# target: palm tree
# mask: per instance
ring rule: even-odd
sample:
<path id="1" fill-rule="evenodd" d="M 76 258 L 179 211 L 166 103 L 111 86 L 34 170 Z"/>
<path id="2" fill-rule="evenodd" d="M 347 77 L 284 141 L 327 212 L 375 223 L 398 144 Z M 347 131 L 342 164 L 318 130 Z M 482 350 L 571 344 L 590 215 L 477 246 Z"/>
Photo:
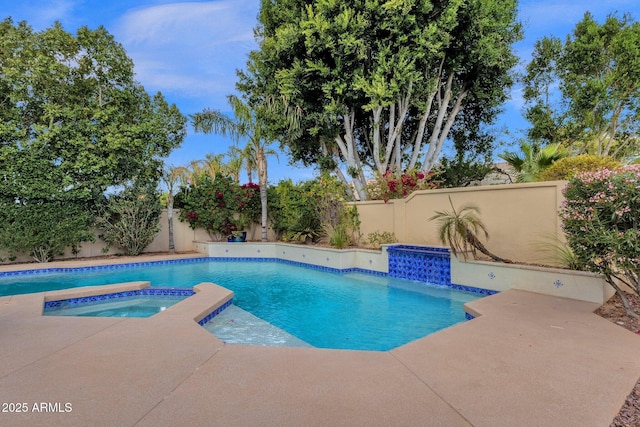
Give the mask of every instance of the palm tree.
<path id="1" fill-rule="evenodd" d="M 537 180 L 541 172 L 550 166 L 556 161 L 568 156 L 568 152 L 558 144 L 551 144 L 541 147 L 539 143 L 533 142 L 530 144 L 521 139 L 520 147 L 522 154 L 522 158 L 519 153 L 506 152 L 498 156 L 506 161 L 517 173 L 516 182 L 533 182 Z"/>
<path id="2" fill-rule="evenodd" d="M 168 191 L 167 204 L 168 233 L 169 243 L 169 252 L 173 254 L 175 251 L 174 235 L 173 220 L 173 215 L 174 195 L 177 184 L 184 179 L 181 168 L 170 167 L 163 170 L 162 179 L 167 186 Z"/>
<path id="3" fill-rule="evenodd" d="M 205 109 L 201 112 L 190 116 L 193 125 L 196 132 L 213 133 L 231 137 L 236 141 L 247 136 L 249 140 L 243 152 L 250 151 L 254 152 L 255 168 L 258 173 L 262 212 L 261 224 L 262 228 L 262 241 L 267 241 L 267 192 L 268 172 L 267 156 L 276 153 L 267 147 L 273 142 L 265 138 L 263 121 L 261 117 L 271 112 L 276 104 L 267 102 L 254 109 L 243 103 L 238 97 L 231 95 L 228 98 L 230 104 L 233 109 L 236 121 L 216 110 Z"/>
<path id="4" fill-rule="evenodd" d="M 256 151 L 253 144 L 249 141 L 243 149 L 237 146 L 231 146 L 229 150 L 229 156 L 232 160 L 233 163 L 237 159 L 241 165 L 244 164 L 245 170 L 247 174 L 248 182 L 253 182 L 253 171 L 257 170 L 257 166 Z"/>
<path id="5" fill-rule="evenodd" d="M 473 205 L 465 204 L 458 212 L 453 205 L 450 197 L 448 197 L 453 211 L 436 211 L 436 215 L 432 216 L 429 220 L 437 220 L 439 223 L 439 237 L 442 243 L 450 246 L 454 256 L 461 252 L 466 261 L 468 251 L 475 255 L 476 250 L 488 256 L 493 260 L 506 263 L 512 263 L 511 260 L 501 258 L 490 252 L 480 241 L 477 236 L 479 232 L 483 233 L 487 240 L 489 236 L 485 226 L 479 217 L 479 208 Z"/>

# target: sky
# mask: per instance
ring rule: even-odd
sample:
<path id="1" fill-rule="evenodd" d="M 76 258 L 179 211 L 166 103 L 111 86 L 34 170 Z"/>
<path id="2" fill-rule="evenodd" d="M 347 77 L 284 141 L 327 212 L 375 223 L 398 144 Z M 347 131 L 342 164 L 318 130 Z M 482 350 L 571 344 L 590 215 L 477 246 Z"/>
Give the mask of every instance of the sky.
<path id="1" fill-rule="evenodd" d="M 170 103 L 175 103 L 183 114 L 189 115 L 207 108 L 229 111 L 227 95 L 235 93 L 236 70 L 244 68 L 248 53 L 258 47 L 252 34 L 257 22 L 260 0 L 173 1 L 152 0 L 0 0 L 0 18 L 11 17 L 14 22 L 25 21 L 37 31 L 50 27 L 56 21 L 60 21 L 66 31 L 73 33 L 80 27 L 87 26 L 92 29 L 103 25 L 125 49 L 135 65 L 136 78 L 151 95 L 160 91 Z M 601 23 L 611 13 L 630 13 L 635 20 L 640 20 L 640 0 L 519 0 L 519 18 L 524 27 L 524 39 L 513 46 L 523 68 L 529 62 L 535 41 L 545 36 L 565 38 L 588 10 Z M 189 125 L 188 134 L 181 147 L 174 151 L 166 162 L 174 166 L 186 165 L 193 160 L 204 159 L 208 153 L 225 153 L 232 142 L 216 135 L 196 134 Z M 520 88 L 516 86 L 511 91 L 511 95 L 495 126 L 496 130 L 508 130 L 508 134 L 499 139 L 514 142 L 527 129 L 527 123 L 522 117 L 523 102 Z M 281 153 L 278 157 L 269 157 L 269 181 L 276 184 L 280 179 L 290 178 L 295 182 L 312 178 L 314 170 L 290 164 L 287 156 Z"/>

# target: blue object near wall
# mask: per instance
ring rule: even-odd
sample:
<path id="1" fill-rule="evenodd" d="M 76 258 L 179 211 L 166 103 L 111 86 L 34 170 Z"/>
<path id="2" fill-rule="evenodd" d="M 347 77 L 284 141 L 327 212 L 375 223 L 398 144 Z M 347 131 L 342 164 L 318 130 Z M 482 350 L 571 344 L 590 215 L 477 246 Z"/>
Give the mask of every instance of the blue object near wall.
<path id="1" fill-rule="evenodd" d="M 399 245 L 389 246 L 387 250 L 389 257 L 389 276 L 447 286 L 451 285 L 450 254 L 449 248 L 436 248 L 419 246 Z"/>

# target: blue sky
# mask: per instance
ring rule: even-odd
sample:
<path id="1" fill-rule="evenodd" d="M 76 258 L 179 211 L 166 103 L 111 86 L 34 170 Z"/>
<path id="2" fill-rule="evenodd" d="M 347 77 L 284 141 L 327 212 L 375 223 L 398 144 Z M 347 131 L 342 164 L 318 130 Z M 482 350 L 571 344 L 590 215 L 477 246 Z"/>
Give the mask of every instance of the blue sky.
<path id="1" fill-rule="evenodd" d="M 257 47 L 253 37 L 260 0 L 180 1 L 147 0 L 0 0 L 1 19 L 11 16 L 14 21 L 26 21 L 36 30 L 46 29 L 57 19 L 69 33 L 84 25 L 92 29 L 102 25 L 123 45 L 135 64 L 136 77 L 151 94 L 160 91 L 186 115 L 208 108 L 227 110 L 226 96 L 235 92 L 236 69 L 244 68 L 247 53 Z M 519 19 L 524 25 L 524 39 L 514 47 L 523 64 L 529 60 L 535 41 L 542 37 L 551 35 L 562 38 L 569 34 L 588 10 L 601 22 L 611 13 L 630 13 L 635 20 L 640 20 L 640 0 L 519 0 Z M 224 153 L 231 142 L 216 136 L 195 134 L 190 127 L 189 132 L 182 146 L 171 155 L 167 162 L 177 166 L 202 158 L 208 153 Z M 510 136 L 503 136 L 503 141 L 510 141 L 521 135 L 527 124 L 521 116 L 522 100 L 520 89 L 515 86 L 495 129 L 508 129 Z M 278 159 L 269 159 L 269 181 L 274 183 L 284 178 L 291 178 L 295 181 L 311 178 L 314 171 L 290 165 L 285 155 L 281 154 Z"/>

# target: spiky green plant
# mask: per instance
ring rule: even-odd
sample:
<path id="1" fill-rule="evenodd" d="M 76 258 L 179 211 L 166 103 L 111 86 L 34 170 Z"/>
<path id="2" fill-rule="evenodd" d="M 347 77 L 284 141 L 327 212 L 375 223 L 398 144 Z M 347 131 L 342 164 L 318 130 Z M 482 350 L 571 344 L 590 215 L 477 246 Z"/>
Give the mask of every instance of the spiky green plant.
<path id="1" fill-rule="evenodd" d="M 554 234 L 548 233 L 535 242 L 534 243 L 534 247 L 539 255 L 537 261 L 547 264 L 556 265 L 573 270 L 579 270 L 579 262 L 576 255 L 566 242 L 560 239 Z"/>
<path id="2" fill-rule="evenodd" d="M 506 161 L 516 172 L 516 179 L 518 183 L 538 181 L 541 173 L 548 168 L 555 162 L 568 156 L 568 151 L 558 144 L 552 144 L 542 147 L 537 142 L 528 143 L 523 140 L 520 144 L 521 153 L 506 152 L 498 156 Z"/>
<path id="3" fill-rule="evenodd" d="M 436 214 L 428 219 L 438 221 L 439 225 L 439 237 L 442 243 L 449 246 L 454 255 L 461 253 L 466 261 L 469 252 L 475 255 L 477 250 L 496 261 L 507 263 L 511 263 L 512 261 L 499 257 L 488 250 L 477 237 L 478 233 L 482 232 L 487 240 L 489 236 L 488 231 L 479 216 L 480 211 L 477 206 L 469 204 L 463 205 L 458 211 L 455 208 L 449 196 L 449 200 L 452 210 L 450 211 L 436 211 Z"/>

